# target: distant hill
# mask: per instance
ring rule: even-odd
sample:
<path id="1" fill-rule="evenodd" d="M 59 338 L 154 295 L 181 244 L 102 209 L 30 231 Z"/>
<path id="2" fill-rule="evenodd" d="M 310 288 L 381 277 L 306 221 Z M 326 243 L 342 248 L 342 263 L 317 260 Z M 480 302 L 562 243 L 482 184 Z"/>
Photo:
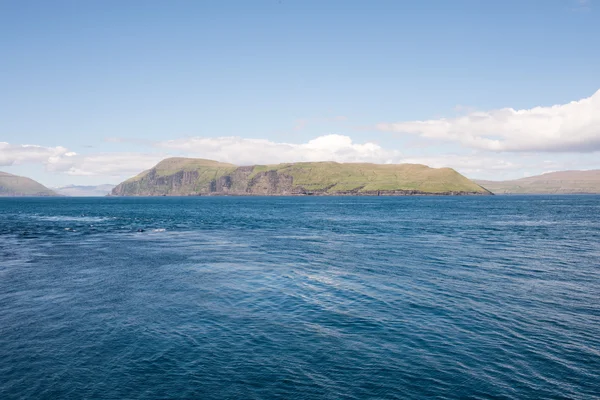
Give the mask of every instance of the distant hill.
<path id="1" fill-rule="evenodd" d="M 600 193 L 600 170 L 590 170 L 586 171 L 564 171 L 548 173 L 541 175 L 514 180 L 500 181 L 474 180 L 475 182 L 496 194 L 571 194 Z"/>
<path id="2" fill-rule="evenodd" d="M 113 189 L 112 195 L 123 196 L 200 195 L 405 195 L 428 194 L 492 194 L 452 169 L 446 168 L 436 169 L 417 164 L 378 164 L 322 162 L 306 162 L 269 165 L 239 166 L 210 160 L 186 158 L 170 158 L 162 161 L 154 167 L 120 184 Z"/>
<path id="3" fill-rule="evenodd" d="M 7 173 L 3 172 L 0 172 L 0 196 L 6 197 L 7 196 L 13 197 L 24 196 L 57 196 L 57 193 L 56 193 L 32 179 Z"/>
<path id="4" fill-rule="evenodd" d="M 105 196 L 110 194 L 115 185 L 107 184 L 102 184 L 104 185 L 91 186 L 71 185 L 52 189 L 59 194 L 66 196 L 79 197 Z"/>

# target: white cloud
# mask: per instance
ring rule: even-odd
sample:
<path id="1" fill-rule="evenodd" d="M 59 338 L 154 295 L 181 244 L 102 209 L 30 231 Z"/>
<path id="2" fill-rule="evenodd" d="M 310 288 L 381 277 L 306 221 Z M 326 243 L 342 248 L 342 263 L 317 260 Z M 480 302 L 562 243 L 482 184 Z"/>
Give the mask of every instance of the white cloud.
<path id="1" fill-rule="evenodd" d="M 49 147 L 34 145 L 14 145 L 4 142 L 0 142 L 0 166 L 13 166 L 27 164 L 43 164 L 47 171 L 65 173 L 69 175 L 96 176 L 119 177 L 133 175 L 151 167 L 164 158 L 165 154 L 114 153 L 87 155 L 80 155 L 61 146 Z"/>
<path id="2" fill-rule="evenodd" d="M 567 153 L 559 154 L 554 152 L 550 155 L 541 153 L 498 153 L 475 151 L 468 154 L 427 154 L 415 155 L 402 159 L 402 163 L 415 163 L 424 164 L 434 168 L 449 167 L 454 169 L 471 179 L 504 180 L 515 179 L 540 174 L 551 171 L 600 169 L 600 161 L 595 153 Z"/>
<path id="3" fill-rule="evenodd" d="M 458 142 L 467 147 L 491 151 L 507 151 L 514 152 L 529 151 L 552 152 L 588 152 L 600 150 L 600 89 L 591 97 L 561 105 L 520 110 L 508 108 L 483 112 L 471 112 L 464 116 L 453 118 L 378 124 L 377 128 L 381 130 L 422 136 L 426 138 Z"/>
<path id="4" fill-rule="evenodd" d="M 482 154 L 456 155 L 455 154 L 443 154 L 445 155 L 422 156 L 409 157 L 402 160 L 403 163 L 410 163 L 423 164 L 435 168 L 441 168 L 448 167 L 453 168 L 460 172 L 469 176 L 476 176 L 486 173 L 502 173 L 506 171 L 516 170 L 523 166 L 521 163 L 513 161 L 503 156 L 493 156 Z"/>
<path id="5" fill-rule="evenodd" d="M 34 145 L 12 145 L 6 142 L 0 142 L 0 166 L 8 166 L 29 163 L 45 163 L 54 158 L 68 156 L 71 154 L 67 149 L 61 146 L 51 147 L 46 147 Z"/>
<path id="6" fill-rule="evenodd" d="M 282 143 L 261 139 L 250 139 L 238 137 L 221 137 L 213 138 L 199 137 L 185 138 L 159 142 L 155 146 L 170 150 L 176 150 L 190 156 L 212 159 L 242 165 L 308 161 L 368 162 L 383 163 L 399 162 L 400 156 L 398 151 L 384 149 L 377 144 L 369 142 L 363 143 L 354 143 L 350 137 L 339 135 L 324 135 L 302 144 Z"/>
<path id="7" fill-rule="evenodd" d="M 104 153 L 84 156 L 62 157 L 53 158 L 46 165 L 47 170 L 54 172 L 60 172 L 75 176 L 94 176 L 117 177 L 125 177 L 132 176 L 152 167 L 161 160 L 165 158 L 165 155 L 157 154 L 125 153 Z"/>

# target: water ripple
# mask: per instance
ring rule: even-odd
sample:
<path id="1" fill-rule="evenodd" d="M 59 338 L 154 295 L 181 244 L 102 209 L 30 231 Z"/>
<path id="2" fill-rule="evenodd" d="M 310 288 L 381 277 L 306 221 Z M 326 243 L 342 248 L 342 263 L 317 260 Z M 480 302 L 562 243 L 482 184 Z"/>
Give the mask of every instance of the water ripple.
<path id="1" fill-rule="evenodd" d="M 0 399 L 51 398 L 360 399 L 449 399 L 600 398 L 600 196 L 499 196 L 486 198 L 280 198 L 0 199 Z"/>

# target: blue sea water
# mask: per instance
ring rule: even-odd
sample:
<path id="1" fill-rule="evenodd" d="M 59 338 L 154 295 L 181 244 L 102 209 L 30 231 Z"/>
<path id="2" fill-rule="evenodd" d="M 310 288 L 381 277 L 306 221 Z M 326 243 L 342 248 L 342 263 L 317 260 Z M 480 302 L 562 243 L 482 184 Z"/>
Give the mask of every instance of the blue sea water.
<path id="1" fill-rule="evenodd" d="M 0 398 L 184 399 L 600 399 L 600 196 L 496 196 L 492 197 L 315 197 L 83 198 L 0 199 Z"/>

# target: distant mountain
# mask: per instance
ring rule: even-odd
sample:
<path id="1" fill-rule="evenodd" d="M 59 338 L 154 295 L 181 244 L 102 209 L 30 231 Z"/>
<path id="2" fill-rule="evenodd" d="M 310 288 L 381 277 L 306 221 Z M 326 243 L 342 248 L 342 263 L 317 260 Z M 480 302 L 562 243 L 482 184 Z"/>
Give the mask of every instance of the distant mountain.
<path id="1" fill-rule="evenodd" d="M 60 194 L 65 196 L 80 197 L 84 197 L 105 196 L 110 194 L 115 185 L 107 184 L 92 186 L 71 185 L 57 188 L 53 188 L 53 190 Z"/>
<path id="2" fill-rule="evenodd" d="M 496 194 L 571 194 L 600 193 L 600 170 L 589 170 L 587 171 L 564 171 L 548 173 L 541 175 L 514 180 L 500 181 L 475 180 L 475 182 L 487 189 Z"/>
<path id="3" fill-rule="evenodd" d="M 57 193 L 56 193 L 32 179 L 7 173 L 3 172 L 0 172 L 0 196 L 6 197 L 7 196 L 13 197 L 26 196 L 57 196 Z"/>
<path id="4" fill-rule="evenodd" d="M 112 195 L 123 196 L 200 195 L 370 195 L 467 194 L 492 194 L 451 168 L 434 169 L 424 165 L 414 164 L 382 164 L 319 162 L 306 162 L 269 165 L 240 166 L 209 160 L 185 158 L 170 158 L 162 161 L 154 167 L 120 184 L 113 189 Z"/>

